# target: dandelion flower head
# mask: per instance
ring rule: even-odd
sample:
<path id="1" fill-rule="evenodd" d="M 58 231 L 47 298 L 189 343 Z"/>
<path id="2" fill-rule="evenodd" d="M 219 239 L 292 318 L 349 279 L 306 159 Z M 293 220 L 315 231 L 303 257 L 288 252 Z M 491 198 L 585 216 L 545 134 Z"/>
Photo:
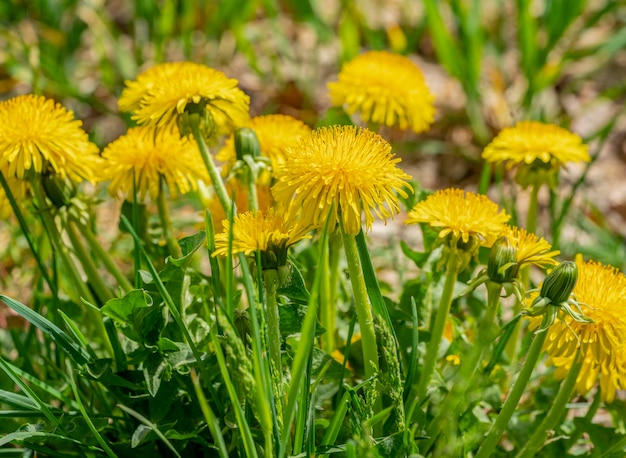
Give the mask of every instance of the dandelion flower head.
<path id="1" fill-rule="evenodd" d="M 22 95 L 0 102 L 0 168 L 5 171 L 7 177 L 16 177 L 23 180 L 28 171 L 37 174 L 54 173 L 63 178 L 68 177 L 76 183 L 84 180 L 95 182 L 98 177 L 96 173 L 100 160 L 98 147 L 89 141 L 87 133 L 82 129 L 82 121 L 74 119 L 73 112 L 45 97 L 32 95 Z"/>
<path id="2" fill-rule="evenodd" d="M 232 234 L 232 254 L 243 253 L 250 256 L 260 250 L 264 268 L 276 268 L 287 263 L 287 248 L 299 241 L 309 237 L 310 226 L 303 225 L 299 222 L 288 217 L 285 213 L 277 211 L 272 208 L 267 211 L 246 212 L 236 215 L 233 221 Z M 230 224 L 227 220 L 223 222 L 224 228 L 223 232 L 215 236 L 216 249 L 212 256 L 226 256 L 228 252 L 228 245 L 230 234 Z"/>
<path id="3" fill-rule="evenodd" d="M 165 183 L 173 196 L 187 193 L 197 188 L 197 181 L 209 182 L 210 178 L 204 167 L 200 153 L 195 143 L 186 137 L 182 138 L 172 131 L 155 129 L 150 127 L 136 127 L 128 130 L 126 134 L 109 144 L 103 151 L 104 164 L 103 173 L 105 179 L 110 179 L 109 192 L 112 196 L 119 197 L 127 196 L 132 200 L 133 186 L 133 176 L 135 176 L 137 193 L 140 200 L 144 200 L 148 194 L 154 201 L 161 191 L 161 180 Z"/>
<path id="4" fill-rule="evenodd" d="M 504 210 L 500 210 L 497 204 L 490 200 L 487 196 L 465 191 L 460 189 L 450 188 L 435 192 L 424 200 L 416 204 L 408 214 L 405 224 L 425 223 L 434 229 L 439 231 L 438 235 L 440 239 L 445 239 L 450 236 L 453 240 L 465 243 L 474 242 L 484 246 L 491 246 L 499 235 L 504 231 L 506 222 L 511 218 Z"/>
<path id="5" fill-rule="evenodd" d="M 216 132 L 221 134 L 230 132 L 236 128 L 245 125 L 249 118 L 249 97 L 238 88 L 238 81 L 227 77 L 221 72 L 203 65 L 190 62 L 171 62 L 156 65 L 138 75 L 136 81 L 128 81 L 117 104 L 122 112 L 134 112 L 132 118 L 140 124 L 156 126 L 168 129 L 176 129 L 179 116 L 185 112 L 189 105 L 200 105 L 208 112 Z"/>
<path id="6" fill-rule="evenodd" d="M 286 150 L 288 147 L 292 146 L 301 138 L 307 136 L 311 133 L 311 128 L 302 122 L 290 116 L 279 114 L 272 114 L 253 118 L 247 123 L 247 127 L 253 129 L 257 136 L 261 147 L 261 154 L 270 159 L 273 167 L 276 168 L 281 164 L 285 162 Z M 236 162 L 236 157 L 234 135 L 231 135 L 216 156 L 218 160 L 224 162 L 223 174 L 228 174 L 228 172 Z"/>
<path id="7" fill-rule="evenodd" d="M 435 110 L 433 103 L 434 98 L 427 86 L 420 68 L 406 57 L 383 51 L 371 51 L 360 55 L 344 65 L 338 75 L 338 81 L 328 83 L 329 92 L 333 106 L 345 107 L 348 114 L 359 113 L 363 121 L 388 126 L 396 126 L 402 129 L 410 129 L 417 133 L 427 130 L 434 120 Z"/>
<path id="8" fill-rule="evenodd" d="M 582 368 L 576 382 L 576 391 L 583 396 L 593 387 L 599 377 L 602 397 L 605 402 L 613 402 L 617 389 L 626 389 L 626 359 L 624 352 L 626 343 L 626 278 L 618 269 L 593 261 L 583 262 L 580 256 L 576 260 L 578 267 L 578 281 L 573 291 L 584 315 L 592 319 L 591 323 L 578 322 L 565 314 L 549 328 L 544 348 L 550 358 L 549 362 L 557 368 L 555 374 L 556 378 L 565 378 L 575 359 L 579 345 Z M 535 328 L 541 320 L 541 316 L 531 320 L 531 329 Z"/>
<path id="9" fill-rule="evenodd" d="M 355 235 L 360 232 L 364 212 L 366 230 L 370 229 L 375 216 L 384 220 L 400 212 L 397 193 L 406 197 L 405 187 L 410 176 L 397 167 L 398 160 L 391 152 L 391 146 L 376 133 L 354 126 L 334 126 L 319 128 L 289 149 L 285 163 L 275 173 L 276 183 L 271 190 L 278 204 L 287 207 L 292 215 L 300 212 L 301 221 L 314 226 L 324 226 L 327 216 L 332 231 L 341 218 L 345 233 Z"/>
<path id="10" fill-rule="evenodd" d="M 505 230 L 501 235 L 505 235 L 511 242 L 517 251 L 517 264 L 518 268 L 523 266 L 532 264 L 541 268 L 556 265 L 557 261 L 553 258 L 558 255 L 560 251 L 552 249 L 551 245 L 543 238 L 539 237 L 533 233 L 526 231 L 526 229 L 512 226 L 507 226 Z"/>
<path id="11" fill-rule="evenodd" d="M 589 162 L 590 158 L 587 145 L 583 143 L 581 137 L 567 130 L 556 125 L 532 121 L 522 121 L 511 127 L 503 129 L 483 151 L 482 156 L 487 162 L 498 163 L 506 163 L 509 169 L 519 166 L 517 179 L 522 185 L 526 185 L 537 179 L 546 180 L 550 178 L 550 173 L 559 169 L 562 165 L 572 162 Z"/>

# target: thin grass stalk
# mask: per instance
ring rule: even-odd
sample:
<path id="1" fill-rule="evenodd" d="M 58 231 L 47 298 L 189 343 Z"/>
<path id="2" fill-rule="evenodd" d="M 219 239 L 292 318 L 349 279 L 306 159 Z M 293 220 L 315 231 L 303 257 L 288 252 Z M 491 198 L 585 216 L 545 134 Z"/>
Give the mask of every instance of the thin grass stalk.
<path id="1" fill-rule="evenodd" d="M 321 446 L 334 444 L 339 434 L 342 425 L 347 413 L 350 402 L 350 397 L 349 392 L 345 391 L 337 404 L 331 421 L 325 432 L 320 444 Z M 324 454 L 319 457 L 322 458 L 327 458 L 330 454 Z"/>
<path id="2" fill-rule="evenodd" d="M 253 365 L 254 376 L 257 383 L 257 390 L 255 390 L 255 403 L 263 432 L 266 449 L 274 449 L 279 447 L 280 441 L 278 437 L 278 427 L 276 415 L 272 415 L 275 410 L 273 392 L 272 388 L 269 361 L 262 355 L 267 354 L 267 350 L 263 343 L 262 334 L 259 325 L 259 319 L 258 300 L 255 296 L 255 290 L 246 257 L 243 253 L 239 253 L 238 258 L 242 272 L 242 279 L 247 297 L 249 306 L 248 310 L 250 315 Z M 272 442 L 276 443 L 275 448 Z"/>
<path id="3" fill-rule="evenodd" d="M 178 458 L 182 458 L 178 452 L 166 436 L 160 430 L 156 424 L 152 422 L 147 418 L 138 412 L 126 406 L 121 404 L 116 405 L 122 410 L 138 420 L 144 425 L 153 431 L 166 445 L 174 454 Z"/>
<path id="4" fill-rule="evenodd" d="M 201 410 L 218 451 L 219 456 L 222 458 L 228 458 L 229 456 L 228 451 L 220 427 L 218 419 L 208 403 L 198 379 L 196 372 L 192 369 L 190 372 L 192 382 Z"/>
<path id="5" fill-rule="evenodd" d="M 263 281 L 265 288 L 265 303 L 266 301 L 265 315 L 267 322 L 268 343 L 271 366 L 270 367 L 270 372 L 275 390 L 275 400 L 279 426 L 282 426 L 283 402 L 284 391 L 282 361 L 281 348 L 281 338 L 279 313 L 276 295 L 279 284 L 278 271 L 274 269 L 266 269 L 262 271 Z"/>
<path id="6" fill-rule="evenodd" d="M 132 285 L 126 276 L 119 268 L 108 252 L 103 248 L 101 244 L 97 239 L 90 227 L 81 225 L 81 232 L 89 248 L 99 259 L 107 270 L 115 279 L 124 292 L 127 293 L 134 289 Z M 80 224 L 80 222 L 74 220 L 75 224 Z"/>
<path id="7" fill-rule="evenodd" d="M 488 298 L 487 307 L 477 327 L 478 331 L 475 343 L 467 356 L 462 358 L 462 363 L 455 377 L 453 386 L 441 405 L 435 417 L 428 425 L 427 434 L 430 438 L 424 441 L 420 448 L 424 453 L 434 445 L 441 430 L 444 426 L 452 421 L 451 416 L 459 416 L 464 410 L 464 398 L 467 391 L 472 385 L 473 379 L 483 355 L 495 336 L 494 329 L 494 322 L 499 308 L 501 287 L 500 283 L 487 282 Z"/>
<path id="8" fill-rule="evenodd" d="M 527 385 L 531 375 L 538 361 L 542 351 L 542 348 L 548 334 L 548 330 L 535 335 L 524 363 L 513 386 L 510 391 L 500 412 L 496 420 L 492 425 L 486 437 L 474 458 L 486 458 L 491 457 L 500 438 L 506 429 L 511 418 Z M 546 313 L 543 320 L 544 322 L 549 318 Z"/>
<path id="9" fill-rule="evenodd" d="M 574 362 L 571 367 L 566 378 L 561 384 L 559 391 L 550 408 L 547 414 L 526 443 L 516 456 L 516 458 L 530 458 L 536 455 L 536 454 L 544 444 L 549 432 L 557 427 L 559 422 L 567 411 L 566 406 L 574 393 L 577 379 L 581 370 L 583 361 L 580 357 L 580 347 L 576 353 Z"/>
<path id="10" fill-rule="evenodd" d="M 23 235 L 24 235 L 42 276 L 55 298 L 58 296 L 57 286 L 55 282 L 53 282 L 34 244 L 30 231 L 19 206 L 16 202 L 12 192 L 1 171 L 0 172 L 0 184 L 4 190 L 5 194 L 16 217 Z"/>
<path id="11" fill-rule="evenodd" d="M 134 284 L 135 288 L 140 288 L 141 284 L 141 277 L 139 272 L 141 268 L 141 259 L 140 246 L 141 242 L 139 238 L 133 236 L 134 250 Z M 135 231 L 138 231 L 139 225 L 139 210 L 137 186 L 135 169 L 133 167 L 133 186 L 132 193 L 133 197 L 132 204 L 132 226 Z"/>
<path id="12" fill-rule="evenodd" d="M 293 361 L 291 382 L 287 391 L 287 402 L 285 410 L 285 421 L 279 449 L 278 458 L 284 458 L 287 452 L 288 438 L 294 418 L 300 390 L 302 389 L 302 381 L 304 373 L 309 361 L 315 338 L 315 332 L 319 303 L 319 294 L 321 283 L 321 269 L 316 269 L 313 285 L 301 331 L 300 342 L 297 348 Z M 324 265 L 326 256 L 328 256 L 328 219 L 326 225 L 322 233 L 319 245 L 320 249 L 319 255 L 320 265 Z"/>
<path id="13" fill-rule="evenodd" d="M 427 348 L 424 364 L 421 370 L 417 392 L 417 400 L 421 403 L 425 399 L 429 383 L 435 370 L 436 363 L 438 358 L 439 349 L 445 326 L 449 313 L 453 295 L 454 289 L 458 274 L 458 257 L 455 249 L 451 247 L 445 275 L 445 281 L 434 323 L 431 332 L 431 337 L 429 342 Z"/>
<path id="14" fill-rule="evenodd" d="M 247 456 L 253 458 L 258 457 L 254 440 L 249 426 L 246 420 L 235 388 L 232 382 L 220 342 L 216 334 L 216 326 L 210 332 L 210 336 L 214 349 L 214 353 L 217 359 L 219 368 L 232 405 L 234 410 L 237 424 L 240 430 L 244 448 Z M 269 440 L 269 443 L 266 442 L 266 448 L 265 452 L 266 456 L 273 456 L 273 442 Z M 270 447 L 269 451 L 267 447 Z"/>
<path id="15" fill-rule="evenodd" d="M 182 252 L 173 234 L 173 229 L 169 213 L 169 209 L 165 197 L 165 185 L 163 176 L 159 175 L 159 191 L 156 202 L 163 235 L 165 240 L 169 255 L 175 258 L 179 258 L 182 257 Z"/>

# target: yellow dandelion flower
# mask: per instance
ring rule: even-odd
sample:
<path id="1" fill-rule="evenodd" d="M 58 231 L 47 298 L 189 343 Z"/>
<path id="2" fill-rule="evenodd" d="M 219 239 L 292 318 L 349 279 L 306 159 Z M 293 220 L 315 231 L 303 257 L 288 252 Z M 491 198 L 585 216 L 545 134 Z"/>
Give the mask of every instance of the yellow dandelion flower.
<path id="1" fill-rule="evenodd" d="M 110 179 L 109 192 L 112 196 L 132 198 L 134 173 L 138 197 L 143 201 L 148 194 L 154 200 L 159 196 L 162 179 L 167 186 L 171 194 L 175 196 L 179 193 L 184 194 L 197 188 L 197 181 L 209 182 L 209 178 L 196 144 L 187 138 L 182 138 L 171 131 L 154 129 L 149 127 L 136 127 L 128 130 L 126 134 L 109 144 L 103 151 L 104 164 L 103 175 L 106 179 Z"/>
<path id="2" fill-rule="evenodd" d="M 467 243 L 471 240 L 485 246 L 491 246 L 505 228 L 505 224 L 511 217 L 503 210 L 499 210 L 498 205 L 485 196 L 462 190 L 452 188 L 438 191 L 429 196 L 424 200 L 416 204 L 409 214 L 405 224 L 425 223 L 439 231 L 439 238 L 444 239 L 450 235 L 455 239 Z"/>
<path id="3" fill-rule="evenodd" d="M 247 212 L 239 214 L 234 218 L 232 233 L 233 240 L 232 245 L 232 254 L 243 253 L 248 256 L 260 251 L 262 260 L 263 268 L 276 268 L 287 264 L 287 248 L 299 241 L 311 237 L 308 233 L 311 228 L 302 224 L 298 221 L 291 219 L 284 213 L 276 211 L 272 208 L 268 211 Z M 224 220 L 224 232 L 215 235 L 215 242 L 216 248 L 212 256 L 226 256 L 229 251 L 228 246 L 230 234 L 230 221 Z"/>
<path id="4" fill-rule="evenodd" d="M 402 129 L 410 129 L 417 133 L 427 130 L 434 120 L 435 110 L 433 103 L 434 98 L 427 86 L 420 68 L 406 57 L 383 51 L 369 51 L 345 64 L 338 75 L 338 81 L 327 83 L 333 106 L 343 107 L 351 115 L 358 112 L 364 121 L 389 126 L 396 126 Z"/>
<path id="5" fill-rule="evenodd" d="M 551 245 L 543 238 L 541 238 L 534 234 L 529 232 L 525 229 L 512 226 L 507 226 L 505 230 L 502 234 L 508 238 L 517 251 L 516 260 L 518 268 L 522 266 L 532 264 L 542 268 L 558 264 L 554 257 L 558 255 L 560 251 L 552 249 Z"/>
<path id="6" fill-rule="evenodd" d="M 274 168 L 285 162 L 286 149 L 294 144 L 301 138 L 307 136 L 311 133 L 311 128 L 302 122 L 290 116 L 279 114 L 273 114 L 253 118 L 248 122 L 246 126 L 254 130 L 258 138 L 261 149 L 261 154 L 270 159 Z M 224 162 L 223 173 L 225 176 L 236 162 L 236 154 L 234 144 L 234 136 L 232 133 L 216 156 L 218 160 Z"/>
<path id="7" fill-rule="evenodd" d="M 57 174 L 62 178 L 69 177 L 74 183 L 84 180 L 95 182 L 99 177 L 95 174 L 100 162 L 98 147 L 89 141 L 87 133 L 81 128 L 82 121 L 74 119 L 73 112 L 45 97 L 32 95 L 21 95 L 0 103 L 0 168 L 6 171 L 6 176 L 23 179 L 28 171 L 38 174 L 51 173 Z"/>
<path id="8" fill-rule="evenodd" d="M 397 194 L 408 196 L 403 189 L 409 176 L 395 165 L 401 161 L 391 153 L 391 146 L 382 137 L 371 131 L 353 126 L 334 126 L 317 129 L 288 150 L 287 160 L 275 173 L 276 183 L 272 189 L 273 194 L 278 203 L 289 207 L 292 215 L 300 211 L 302 221 L 315 226 L 323 226 L 328 216 L 331 230 L 335 227 L 340 216 L 346 233 L 354 235 L 359 234 L 362 224 L 361 219 L 364 212 L 366 229 L 370 230 L 375 215 L 384 220 L 400 212 Z"/>
<path id="9" fill-rule="evenodd" d="M 546 182 L 554 185 L 554 173 L 563 165 L 569 162 L 589 162 L 590 158 L 587 147 L 579 136 L 567 130 L 555 125 L 532 121 L 522 121 L 511 127 L 503 129 L 490 144 L 485 147 L 482 156 L 487 162 L 498 163 L 506 163 L 508 169 L 518 166 L 516 180 L 524 186 L 534 183 Z"/>
<path id="10" fill-rule="evenodd" d="M 122 112 L 134 112 L 132 118 L 140 124 L 176 129 L 179 116 L 192 104 L 200 105 L 208 112 L 217 133 L 227 133 L 246 124 L 249 118 L 249 97 L 237 87 L 239 81 L 225 77 L 223 73 L 203 65 L 190 62 L 170 62 L 154 66 L 138 75 L 136 81 L 128 81 L 117 104 Z"/>
<path id="11" fill-rule="evenodd" d="M 626 389 L 626 360 L 623 350 L 626 344 L 626 278 L 618 269 L 593 261 L 583 262 L 579 256 L 576 261 L 578 268 L 578 281 L 573 291 L 583 313 L 594 322 L 580 322 L 565 314 L 549 328 L 544 348 L 549 356 L 549 362 L 557 367 L 555 376 L 562 379 L 566 376 L 576 356 L 579 346 L 582 360 L 582 367 L 576 383 L 576 391 L 583 396 L 594 386 L 599 376 L 603 401 L 613 402 L 617 389 Z M 530 329 L 536 328 L 542 317 L 532 318 Z"/>

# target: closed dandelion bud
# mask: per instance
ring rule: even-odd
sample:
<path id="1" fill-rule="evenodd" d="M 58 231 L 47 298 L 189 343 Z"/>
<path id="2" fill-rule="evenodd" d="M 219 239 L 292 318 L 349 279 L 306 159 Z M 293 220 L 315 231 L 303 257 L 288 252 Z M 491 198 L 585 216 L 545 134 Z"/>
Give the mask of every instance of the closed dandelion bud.
<path id="1" fill-rule="evenodd" d="M 502 236 L 495 242 L 490 251 L 487 272 L 490 280 L 499 283 L 510 282 L 517 276 L 518 270 L 516 266 L 517 253 L 517 249 L 506 236 Z"/>
<path id="2" fill-rule="evenodd" d="M 555 306 L 568 300 L 576 284 L 578 277 L 578 269 L 576 263 L 571 261 L 565 261 L 555 268 L 545 279 L 541 289 L 540 296 L 549 299 Z"/>
<path id="3" fill-rule="evenodd" d="M 70 180 L 62 178 L 57 174 L 47 174 L 42 176 L 42 185 L 47 196 L 57 209 L 69 205 L 70 201 L 76 194 L 76 187 Z"/>
<path id="4" fill-rule="evenodd" d="M 210 112 L 203 103 L 190 103 L 185 107 L 185 111 L 177 118 L 179 130 L 182 138 L 191 135 L 192 135 L 195 128 L 198 128 L 204 138 L 207 139 L 211 138 L 215 134 L 216 128 Z"/>
<path id="5" fill-rule="evenodd" d="M 248 155 L 254 158 L 260 157 L 260 144 L 257 135 L 253 129 L 247 127 L 243 127 L 236 130 L 234 136 L 234 141 L 237 160 L 243 160 L 244 156 Z"/>

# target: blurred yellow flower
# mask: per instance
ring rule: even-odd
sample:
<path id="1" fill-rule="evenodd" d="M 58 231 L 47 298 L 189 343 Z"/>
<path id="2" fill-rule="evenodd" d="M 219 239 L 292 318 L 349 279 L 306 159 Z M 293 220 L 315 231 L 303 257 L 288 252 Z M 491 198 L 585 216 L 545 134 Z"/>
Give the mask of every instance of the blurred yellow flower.
<path id="1" fill-rule="evenodd" d="M 587 147 L 579 136 L 558 126 L 534 121 L 522 121 L 511 127 L 503 129 L 483 151 L 482 156 L 487 162 L 498 163 L 506 163 L 507 169 L 517 167 L 517 181 L 524 186 L 537 182 L 545 182 L 552 183 L 552 175 L 563 165 L 569 162 L 589 162 L 590 158 Z"/>
<path id="2" fill-rule="evenodd" d="M 118 103 L 119 109 L 124 112 L 134 112 L 132 118 L 140 124 L 162 127 L 168 129 L 177 129 L 178 117 L 185 112 L 189 105 L 198 105 L 209 113 L 214 131 L 221 134 L 228 133 L 238 127 L 245 125 L 249 118 L 249 97 L 237 87 L 239 81 L 225 77 L 223 73 L 203 65 L 190 62 L 171 62 L 156 65 L 139 74 L 135 81 L 127 81 Z"/>
<path id="3" fill-rule="evenodd" d="M 555 374 L 558 379 L 566 377 L 580 346 L 580 356 L 583 361 L 581 371 L 577 379 L 576 389 L 579 394 L 584 395 L 593 387 L 599 376 L 602 395 L 604 402 L 613 402 L 617 389 L 626 389 L 626 357 L 624 353 L 626 346 L 626 277 L 618 269 L 592 261 L 584 262 L 580 256 L 576 260 L 578 268 L 578 281 L 573 291 L 583 313 L 594 321 L 588 323 L 576 321 L 566 313 L 549 328 L 544 348 L 549 356 L 549 362 L 557 368 Z M 530 328 L 535 329 L 541 321 L 541 317 L 532 318 Z"/>
<path id="4" fill-rule="evenodd" d="M 370 51 L 359 56 L 344 65 L 338 75 L 338 81 L 328 83 L 330 95 L 333 106 L 345 107 L 348 114 L 359 113 L 363 121 L 388 126 L 396 126 L 402 129 L 410 129 L 417 133 L 427 130 L 434 120 L 435 110 L 433 103 L 434 98 L 427 86 L 422 73 L 418 66 L 406 57 L 383 51 Z"/>
<path id="5" fill-rule="evenodd" d="M 236 215 L 233 222 L 232 235 L 232 254 L 241 253 L 251 255 L 260 250 L 264 268 L 276 268 L 287 264 L 287 248 L 300 240 L 311 237 L 308 233 L 312 227 L 302 225 L 299 221 L 293 220 L 283 213 L 272 208 L 267 211 L 247 212 Z M 228 245 L 230 234 L 230 222 L 225 219 L 223 232 L 215 236 L 216 248 L 212 256 L 226 256 L 229 252 Z"/>
<path id="6" fill-rule="evenodd" d="M 99 179 L 96 171 L 99 166 L 100 160 L 98 147 L 89 141 L 87 133 L 81 128 L 82 121 L 74 119 L 73 112 L 45 97 L 32 95 L 21 95 L 0 103 L 0 166 L 5 172 L 7 177 L 16 177 L 23 180 L 28 171 L 38 174 L 56 173 L 62 178 L 68 177 L 75 182 L 85 180 L 94 182 Z"/>
<path id="7" fill-rule="evenodd" d="M 288 150 L 286 161 L 275 173 L 276 183 L 272 189 L 273 195 L 279 204 L 289 208 L 291 216 L 299 213 L 303 223 L 323 227 L 327 217 L 332 231 L 341 217 L 345 233 L 355 235 L 360 232 L 364 212 L 366 230 L 370 230 L 375 215 L 383 220 L 400 212 L 396 193 L 406 197 L 405 185 L 410 176 L 396 166 L 400 160 L 391 153 L 391 147 L 382 137 L 371 131 L 353 126 L 334 126 L 317 129 Z"/>
<path id="8" fill-rule="evenodd" d="M 511 218 L 504 210 L 499 210 L 498 205 L 492 201 L 488 197 L 459 189 L 450 188 L 438 191 L 429 196 L 424 200 L 416 204 L 408 214 L 405 224 L 425 223 L 434 229 L 439 231 L 438 238 L 443 239 L 449 236 L 454 240 L 466 243 L 471 242 L 486 246 L 491 246 L 498 236 L 504 231 L 506 222 Z"/>
<path id="9" fill-rule="evenodd" d="M 154 200 L 159 196 L 162 179 L 173 196 L 186 193 L 197 188 L 197 180 L 209 183 L 210 179 L 205 169 L 196 143 L 167 130 L 159 130 L 149 127 L 136 127 L 128 130 L 126 134 L 109 144 L 103 151 L 104 164 L 102 174 L 105 179 L 110 180 L 109 193 L 115 197 L 127 197 L 132 200 L 133 184 L 133 175 L 135 176 L 137 193 L 140 200 L 144 200 L 148 194 Z"/>
<path id="10" fill-rule="evenodd" d="M 301 138 L 311 133 L 311 128 L 302 122 L 290 116 L 279 114 L 272 114 L 253 118 L 248 122 L 246 126 L 254 130 L 258 138 L 261 149 L 261 154 L 271 160 L 272 165 L 275 169 L 281 164 L 285 162 L 286 148 L 292 146 Z M 223 175 L 227 175 L 236 162 L 236 155 L 234 143 L 234 136 L 232 133 L 216 156 L 217 159 L 225 163 L 222 171 Z"/>

